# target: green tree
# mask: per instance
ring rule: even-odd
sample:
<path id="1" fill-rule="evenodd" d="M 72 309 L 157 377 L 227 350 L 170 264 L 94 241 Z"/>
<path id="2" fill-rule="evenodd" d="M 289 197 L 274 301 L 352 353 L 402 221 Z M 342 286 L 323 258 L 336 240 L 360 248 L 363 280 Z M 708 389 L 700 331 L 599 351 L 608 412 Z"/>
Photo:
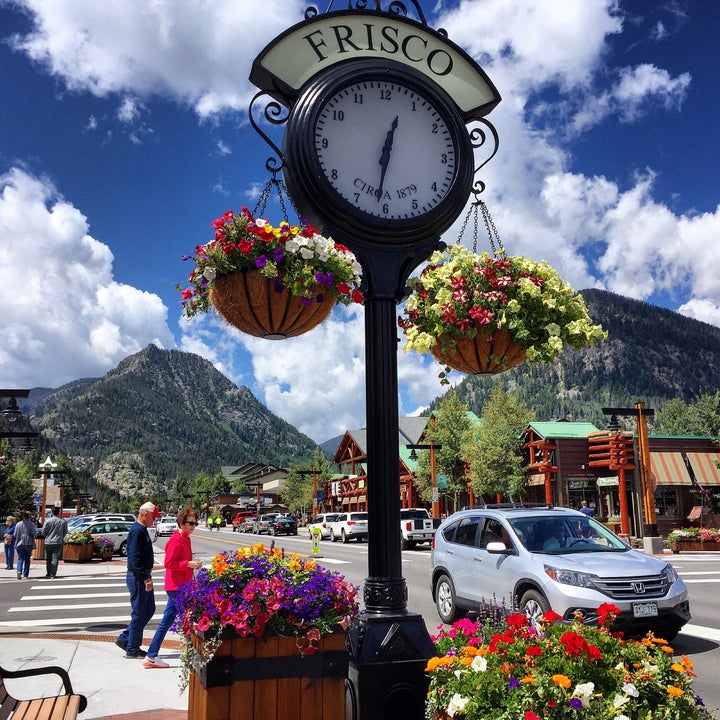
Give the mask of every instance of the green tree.
<path id="1" fill-rule="evenodd" d="M 699 395 L 693 402 L 685 403 L 681 398 L 676 398 L 667 402 L 657 413 L 657 424 L 658 432 L 670 435 L 703 436 L 720 436 L 720 391 L 713 395 L 707 394 Z"/>
<path id="2" fill-rule="evenodd" d="M 465 469 L 462 450 L 465 437 L 471 430 L 473 424 L 466 405 L 460 401 L 453 388 L 443 398 L 427 425 L 420 444 L 426 444 L 433 440 L 440 448 L 435 450 L 437 474 L 444 474 L 447 478 L 447 493 L 453 495 L 455 504 L 457 504 L 457 494 L 466 492 Z M 418 463 L 416 471 L 416 486 L 423 499 L 429 503 L 432 499 L 432 487 L 430 467 L 430 450 L 423 450 L 418 453 Z"/>
<path id="3" fill-rule="evenodd" d="M 14 455 L 7 440 L 0 440 L 0 512 L 5 516 L 9 512 L 32 508 L 33 486 L 31 480 L 34 475 L 32 460 L 21 460 Z M 34 465 L 37 465 L 36 455 L 32 454 L 35 461 Z"/>
<path id="4" fill-rule="evenodd" d="M 332 472 L 331 466 L 321 449 L 317 446 L 311 461 L 291 465 L 288 471 L 288 475 L 280 495 L 283 502 L 291 510 L 302 511 L 313 508 L 313 470 L 314 470 L 316 490 L 324 488 Z"/>
<path id="5" fill-rule="evenodd" d="M 463 458 L 467 464 L 469 476 L 476 496 L 501 495 L 511 499 L 518 499 L 524 492 L 526 470 L 521 450 L 522 446 L 522 432 L 535 418 L 535 413 L 520 401 L 516 392 L 507 392 L 498 383 L 492 390 L 489 398 L 483 407 L 480 426 L 474 437 L 468 437 L 463 448 Z"/>

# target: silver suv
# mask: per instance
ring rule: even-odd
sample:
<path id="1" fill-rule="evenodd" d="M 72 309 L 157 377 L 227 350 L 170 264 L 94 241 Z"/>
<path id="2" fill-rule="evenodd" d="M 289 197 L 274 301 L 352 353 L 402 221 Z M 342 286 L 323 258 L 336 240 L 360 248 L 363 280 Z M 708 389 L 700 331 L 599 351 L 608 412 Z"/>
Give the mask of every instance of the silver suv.
<path id="1" fill-rule="evenodd" d="M 613 628 L 629 635 L 639 635 L 651 630 L 670 641 L 691 618 L 687 586 L 668 562 L 633 549 L 601 524 L 577 511 L 545 505 L 541 507 L 517 506 L 489 506 L 457 512 L 443 522 L 436 534 L 431 556 L 430 587 L 439 615 L 444 623 L 453 623 L 465 610 L 494 605 L 525 613 L 533 624 L 539 623 L 542 614 L 551 609 L 570 622 L 576 612 L 581 612 L 587 623 L 597 622 L 597 608 L 604 603 L 612 603 L 622 611 Z"/>
<path id="2" fill-rule="evenodd" d="M 345 544 L 351 539 L 355 539 L 359 541 L 368 539 L 368 512 L 347 512 L 339 514 L 331 524 L 330 531 L 330 538 L 333 543 L 339 539 Z"/>

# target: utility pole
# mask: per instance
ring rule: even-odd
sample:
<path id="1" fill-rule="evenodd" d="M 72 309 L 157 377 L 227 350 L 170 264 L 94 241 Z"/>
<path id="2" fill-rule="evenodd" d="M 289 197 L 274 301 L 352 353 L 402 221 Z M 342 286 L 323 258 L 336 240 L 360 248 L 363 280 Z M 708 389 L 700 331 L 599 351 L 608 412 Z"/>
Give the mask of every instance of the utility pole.
<path id="1" fill-rule="evenodd" d="M 407 449 L 411 450 L 410 459 L 417 460 L 416 450 L 429 450 L 430 456 L 430 468 L 432 492 L 432 515 L 433 519 L 440 519 L 440 513 L 439 492 L 437 484 L 436 459 L 436 451 L 442 449 L 442 445 L 431 440 L 426 444 L 406 444 Z"/>

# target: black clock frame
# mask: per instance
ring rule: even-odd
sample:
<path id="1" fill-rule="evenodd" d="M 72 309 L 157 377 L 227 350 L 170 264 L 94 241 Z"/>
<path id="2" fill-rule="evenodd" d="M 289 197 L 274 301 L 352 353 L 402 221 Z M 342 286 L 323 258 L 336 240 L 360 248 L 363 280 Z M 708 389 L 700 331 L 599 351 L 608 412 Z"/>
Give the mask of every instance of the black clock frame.
<path id="1" fill-rule="evenodd" d="M 303 88 L 288 118 L 283 141 L 284 179 L 290 196 L 312 224 L 325 233 L 341 238 L 354 238 L 369 247 L 385 247 L 389 245 L 421 246 L 431 239 L 438 239 L 453 223 L 466 205 L 472 186 L 474 170 L 472 143 L 458 107 L 442 88 L 421 73 L 403 64 L 386 60 L 362 59 L 341 63 L 313 77 Z M 395 219 L 382 218 L 363 212 L 341 197 L 326 178 L 316 153 L 314 138 L 317 120 L 324 105 L 332 96 L 346 87 L 365 80 L 398 82 L 432 99 L 451 133 L 456 159 L 456 170 L 450 188 L 436 206 L 427 212 L 411 218 Z"/>

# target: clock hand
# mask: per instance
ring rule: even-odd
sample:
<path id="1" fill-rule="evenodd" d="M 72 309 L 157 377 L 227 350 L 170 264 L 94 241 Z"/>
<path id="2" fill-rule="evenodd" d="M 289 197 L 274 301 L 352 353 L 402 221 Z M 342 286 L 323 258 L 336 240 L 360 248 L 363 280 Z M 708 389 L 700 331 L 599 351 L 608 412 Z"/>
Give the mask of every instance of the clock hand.
<path id="1" fill-rule="evenodd" d="M 375 192 L 378 203 L 382 197 L 384 182 L 393 144 L 395 130 L 397 129 L 399 116 L 396 116 L 391 125 L 391 129 L 387 132 L 379 163 L 381 167 L 381 173 L 379 186 Z"/>

